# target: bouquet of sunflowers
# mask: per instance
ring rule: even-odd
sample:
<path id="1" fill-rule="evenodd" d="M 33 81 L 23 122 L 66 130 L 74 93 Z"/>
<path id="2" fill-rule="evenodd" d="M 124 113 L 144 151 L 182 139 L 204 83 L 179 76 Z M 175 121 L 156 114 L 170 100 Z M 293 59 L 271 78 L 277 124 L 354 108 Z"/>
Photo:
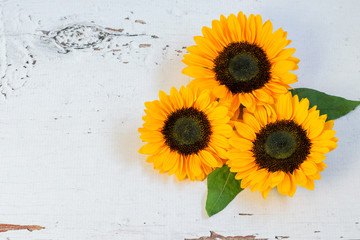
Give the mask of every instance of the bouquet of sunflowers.
<path id="1" fill-rule="evenodd" d="M 268 20 L 264 24 L 260 15 L 246 17 L 241 11 L 236 17 L 233 13 L 227 17 L 221 16 L 219 20 L 213 20 L 211 28 L 202 27 L 202 36 L 193 37 L 197 45 L 189 47 L 183 61 L 187 66 L 182 73 L 194 78 L 187 86 L 179 89 L 172 88 L 169 95 L 160 90 L 159 100 L 144 103 L 146 108 L 143 127 L 139 129 L 140 137 L 146 144 L 140 148 L 139 153 L 149 155 L 146 160 L 162 173 L 175 174 L 178 179 L 203 180 L 207 177 L 208 194 L 206 204 L 207 214 L 211 216 L 226 207 L 239 192 L 248 187 L 253 191 L 259 190 L 265 200 L 271 189 L 276 187 L 279 193 L 292 197 L 298 186 L 314 190 L 314 181 L 321 178 L 320 172 L 326 168 L 325 155 L 336 148 L 338 140 L 333 129 L 335 119 L 346 114 L 359 105 L 360 101 L 353 101 L 305 88 L 291 89 L 290 84 L 297 82 L 297 76 L 291 72 L 298 69 L 299 59 L 292 56 L 296 49 L 287 47 L 291 41 L 287 39 L 287 33 L 281 29 L 273 31 L 272 23 Z"/>

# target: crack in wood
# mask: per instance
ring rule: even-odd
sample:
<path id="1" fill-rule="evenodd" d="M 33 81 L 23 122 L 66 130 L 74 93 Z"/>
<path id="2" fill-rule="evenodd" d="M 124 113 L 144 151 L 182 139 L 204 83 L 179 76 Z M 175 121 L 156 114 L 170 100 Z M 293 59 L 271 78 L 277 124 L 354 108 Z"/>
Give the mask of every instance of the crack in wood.
<path id="1" fill-rule="evenodd" d="M 146 24 L 146 22 L 142 20 L 135 20 L 135 23 Z"/>
<path id="2" fill-rule="evenodd" d="M 252 235 L 242 236 L 228 236 L 226 237 L 216 233 L 212 231 L 210 231 L 210 234 L 212 234 L 208 237 L 204 236 L 199 238 L 193 239 L 184 239 L 187 240 L 268 240 L 263 238 L 261 239 L 256 239 L 256 236 Z"/>
<path id="3" fill-rule="evenodd" d="M 139 48 L 144 48 L 151 47 L 151 44 L 139 44 Z"/>
<path id="4" fill-rule="evenodd" d="M 40 230 L 45 229 L 44 227 L 36 225 L 20 225 L 4 224 L 0 224 L 0 232 L 6 232 L 12 230 L 25 230 L 25 229 L 29 231 Z"/>
<path id="5" fill-rule="evenodd" d="M 104 27 L 93 24 L 73 24 L 59 30 L 52 31 L 40 30 L 43 34 L 42 39 L 46 41 L 50 41 L 54 42 L 56 46 L 60 47 L 61 51 L 58 53 L 67 53 L 73 50 L 84 49 L 93 49 L 94 51 L 98 51 L 101 49 L 111 48 L 111 45 L 116 45 L 121 42 L 120 37 L 149 37 L 149 39 L 156 39 L 160 37 L 153 35 L 149 35 L 142 33 L 134 34 L 124 33 L 124 29 L 117 29 L 108 27 Z M 139 48 L 145 48 L 151 46 L 151 44 L 140 44 Z M 137 19 L 138 23 L 145 24 L 145 22 Z"/>
<path id="6" fill-rule="evenodd" d="M 284 239 L 291 238 L 289 236 L 275 236 L 275 239 Z"/>
<path id="7" fill-rule="evenodd" d="M 106 27 L 105 29 L 110 31 L 119 32 L 120 32 L 120 33 L 124 31 L 124 29 L 117 29 Z"/>

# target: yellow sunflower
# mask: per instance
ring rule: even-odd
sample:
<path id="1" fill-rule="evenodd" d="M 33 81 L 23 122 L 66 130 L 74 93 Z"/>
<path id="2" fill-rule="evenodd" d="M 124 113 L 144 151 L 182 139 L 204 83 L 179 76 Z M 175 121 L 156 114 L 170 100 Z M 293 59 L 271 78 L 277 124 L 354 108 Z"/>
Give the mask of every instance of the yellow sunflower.
<path id="1" fill-rule="evenodd" d="M 188 66 L 183 69 L 183 73 L 187 75 L 196 78 L 189 84 L 197 86 L 202 89 L 206 88 L 211 89 L 218 98 L 222 98 L 231 99 L 233 97 L 240 98 L 232 103 L 234 104 L 241 104 L 253 112 L 256 104 L 274 104 L 274 98 L 278 98 L 281 94 L 286 93 L 290 86 L 288 85 L 297 81 L 297 76 L 289 71 L 298 69 L 299 59 L 290 56 L 295 52 L 294 48 L 284 48 L 290 44 L 291 40 L 286 39 L 287 34 L 281 28 L 274 32 L 272 24 L 269 20 L 263 24 L 260 14 L 256 16 L 250 15 L 248 19 L 241 11 L 237 17 L 233 13 L 227 18 L 221 15 L 220 20 L 212 20 L 212 28 L 204 27 L 202 29 L 203 36 L 196 36 L 194 39 L 197 45 L 188 47 L 187 50 L 190 54 L 184 55 L 183 62 Z"/>
<path id="2" fill-rule="evenodd" d="M 233 130 L 229 124 L 228 108 L 220 105 L 216 100 L 209 90 L 201 90 L 190 87 L 181 87 L 180 91 L 172 88 L 169 95 L 160 90 L 159 96 L 160 100 L 145 103 L 146 108 L 145 112 L 143 128 L 139 128 L 140 136 L 143 142 L 149 142 L 140 148 L 139 153 L 149 155 L 146 161 L 154 164 L 154 168 L 160 170 L 160 173 L 167 172 L 171 175 L 175 173 L 178 179 L 182 180 L 187 177 L 191 180 L 202 180 L 217 167 L 221 167 L 225 161 L 229 146 L 228 139 L 231 137 Z"/>
<path id="3" fill-rule="evenodd" d="M 236 179 L 241 179 L 241 188 L 250 187 L 251 191 L 259 190 L 265 199 L 271 189 L 276 186 L 280 194 L 285 194 L 292 197 L 296 190 L 297 185 L 304 187 L 310 190 L 314 190 L 314 180 L 319 180 L 321 177 L 319 172 L 323 171 L 326 165 L 323 161 L 326 157 L 323 155 L 336 148 L 338 139 L 333 136 L 337 133 L 333 130 L 334 120 L 326 121 L 327 116 L 323 115 L 319 116 L 319 110 L 316 110 L 316 105 L 309 110 L 309 101 L 305 98 L 300 101 L 296 94 L 293 98 L 290 92 L 279 97 L 276 103 L 272 107 L 258 106 L 253 114 L 245 109 L 243 116 L 243 120 L 235 122 L 236 131 L 229 141 L 230 147 L 228 154 L 229 159 L 227 163 L 232 172 L 236 172 Z"/>

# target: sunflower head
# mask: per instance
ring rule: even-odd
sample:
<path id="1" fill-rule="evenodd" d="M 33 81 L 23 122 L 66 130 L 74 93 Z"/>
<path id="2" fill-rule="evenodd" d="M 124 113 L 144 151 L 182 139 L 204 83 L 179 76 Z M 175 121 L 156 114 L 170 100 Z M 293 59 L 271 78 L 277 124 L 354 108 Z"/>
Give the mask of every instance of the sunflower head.
<path id="1" fill-rule="evenodd" d="M 160 170 L 160 172 L 169 172 L 169 175 L 175 174 L 180 181 L 187 177 L 191 180 L 203 180 L 214 168 L 221 167 L 227 157 L 227 150 L 229 146 L 228 140 L 232 133 L 232 128 L 229 124 L 228 108 L 218 102 L 209 90 L 200 90 L 196 88 L 188 87 L 181 87 L 180 91 L 172 88 L 169 95 L 161 91 L 159 94 L 160 100 L 145 103 L 146 108 L 143 118 L 145 122 L 139 130 L 141 134 L 140 138 L 147 144 L 140 148 L 140 153 L 149 155 L 147 161 L 154 164 L 154 168 Z"/>
<path id="2" fill-rule="evenodd" d="M 326 157 L 323 155 L 336 148 L 338 139 L 334 137 L 336 131 L 332 130 L 335 121 L 326 121 L 326 115 L 319 115 L 319 110 L 315 106 L 309 110 L 309 101 L 305 98 L 300 101 L 296 94 L 293 98 L 289 92 L 279 97 L 274 105 L 257 106 L 255 113 L 245 110 L 242 120 L 235 122 L 235 126 L 236 130 L 230 140 L 229 159 L 227 163 L 231 169 L 232 172 L 236 172 L 236 179 L 242 179 L 241 184 L 242 188 L 250 187 L 252 191 L 259 190 L 265 199 L 271 189 L 277 186 L 279 193 L 293 196 L 296 190 L 297 185 L 313 190 L 314 188 L 314 180 L 319 180 L 321 177 L 319 172 L 323 171 L 326 165 L 323 161 Z"/>
<path id="3" fill-rule="evenodd" d="M 190 54 L 184 55 L 184 63 L 188 65 L 183 71 L 183 73 L 195 78 L 190 84 L 204 89 L 206 88 L 211 89 L 218 98 L 225 98 L 230 99 L 233 97 L 240 99 L 231 104 L 239 104 L 240 101 L 249 111 L 254 112 L 256 104 L 273 104 L 275 99 L 287 92 L 290 84 L 296 82 L 297 78 L 295 74 L 288 72 L 297 69 L 299 60 L 291 56 L 296 50 L 292 48 L 285 48 L 291 41 L 286 39 L 287 33 L 280 28 L 274 32 L 272 24 L 269 20 L 263 23 L 260 15 L 255 16 L 251 14 L 248 19 L 241 11 L 236 17 L 233 13 L 228 17 L 221 16 L 220 20 L 213 20 L 211 28 L 204 26 L 202 30 L 203 36 L 198 36 L 194 38 L 197 45 L 186 48 Z M 238 105 L 233 108 L 238 108 Z"/>

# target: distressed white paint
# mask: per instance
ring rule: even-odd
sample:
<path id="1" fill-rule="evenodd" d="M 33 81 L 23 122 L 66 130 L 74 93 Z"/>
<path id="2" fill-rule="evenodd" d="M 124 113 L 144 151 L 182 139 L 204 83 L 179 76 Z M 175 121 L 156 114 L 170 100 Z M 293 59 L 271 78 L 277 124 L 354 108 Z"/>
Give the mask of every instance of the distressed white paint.
<path id="1" fill-rule="evenodd" d="M 209 235 L 209 229 L 224 235 L 255 235 L 259 238 L 273 239 L 277 236 L 288 236 L 293 239 L 360 239 L 360 186 L 359 109 L 336 121 L 337 136 L 340 140 L 338 148 L 327 156 L 328 169 L 322 174 L 322 180 L 316 182 L 316 191 L 299 188 L 293 198 L 283 197 L 273 190 L 265 201 L 258 192 L 244 191 L 222 212 L 210 218 L 205 214 L 206 182 L 177 181 L 173 176 L 159 175 L 136 151 L 142 144 L 136 129 L 142 125 L 143 103 L 157 98 L 158 91 L 187 84 L 191 79 L 181 74 L 183 47 L 193 45 L 192 36 L 201 34 L 201 26 L 209 26 L 212 19 L 242 10 L 247 14 L 261 14 L 264 20 L 271 19 L 275 28 L 283 27 L 293 41 L 290 46 L 297 49 L 295 55 L 301 59 L 300 68 L 297 72 L 300 81 L 294 87 L 310 87 L 359 101 L 360 83 L 360 62 L 359 1 L 245 1 L 174 1 L 68 0 L 43 1 L 39 0 L 1 0 L 0 5 L 0 73 L 2 82 L 0 101 L 0 222 L 11 224 L 34 224 L 44 226 L 45 230 L 30 232 L 25 230 L 0 233 L 0 239 L 21 240 L 70 239 L 179 240 Z M 53 32 L 74 24 L 80 24 L 125 30 L 106 44 L 101 42 L 100 49 L 74 50 L 66 54 L 43 31 Z M 120 35 L 125 33 L 143 35 L 134 37 Z M 139 44 L 152 44 L 140 49 Z M 243 216 L 238 213 L 249 213 L 253 216 Z M 144 20 L 145 25 L 134 20 Z"/>

